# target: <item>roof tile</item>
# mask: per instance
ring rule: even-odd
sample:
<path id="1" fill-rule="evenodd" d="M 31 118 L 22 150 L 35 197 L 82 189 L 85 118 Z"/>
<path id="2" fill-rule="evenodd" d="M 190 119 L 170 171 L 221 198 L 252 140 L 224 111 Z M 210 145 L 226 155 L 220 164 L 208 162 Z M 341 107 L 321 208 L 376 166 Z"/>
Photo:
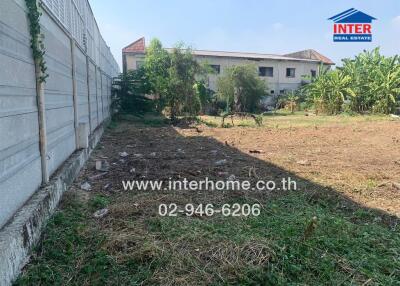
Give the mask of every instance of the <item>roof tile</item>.
<path id="1" fill-rule="evenodd" d="M 129 52 L 130 53 L 144 53 L 145 51 L 145 39 L 146 38 L 142 37 L 129 45 L 123 49 L 124 54 L 125 53 Z"/>

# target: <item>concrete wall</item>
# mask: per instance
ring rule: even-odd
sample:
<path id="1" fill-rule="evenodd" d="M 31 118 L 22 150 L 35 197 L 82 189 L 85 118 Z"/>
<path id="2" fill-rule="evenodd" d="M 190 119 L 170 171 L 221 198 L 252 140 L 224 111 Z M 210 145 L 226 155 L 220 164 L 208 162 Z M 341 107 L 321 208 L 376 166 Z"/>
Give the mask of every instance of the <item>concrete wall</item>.
<path id="1" fill-rule="evenodd" d="M 46 50 L 45 59 L 49 75 L 44 86 L 47 150 L 46 156 L 48 173 L 52 175 L 77 148 L 75 139 L 77 126 L 81 123 L 89 124 L 92 133 L 106 119 L 110 116 L 111 92 L 112 79 L 119 72 L 119 68 L 108 47 L 102 38 L 87 0 L 42 0 L 43 14 L 40 21 Z M 32 196 L 42 183 L 42 172 L 41 155 L 39 147 L 39 131 L 35 71 L 30 44 L 29 24 L 27 20 L 25 0 L 0 0 L 0 181 L 0 228 L 4 226 L 18 209 Z M 76 97 L 76 109 L 74 103 Z"/>

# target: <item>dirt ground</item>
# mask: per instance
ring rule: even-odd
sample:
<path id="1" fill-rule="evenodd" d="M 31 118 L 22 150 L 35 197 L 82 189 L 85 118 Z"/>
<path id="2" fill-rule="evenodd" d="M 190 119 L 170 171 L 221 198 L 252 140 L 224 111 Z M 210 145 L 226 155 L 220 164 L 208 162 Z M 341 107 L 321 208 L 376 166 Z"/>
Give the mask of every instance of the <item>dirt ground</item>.
<path id="1" fill-rule="evenodd" d="M 244 154 L 250 154 L 260 160 L 274 164 L 301 177 L 325 186 L 331 187 L 349 197 L 353 200 L 365 206 L 382 210 L 400 217 L 400 122 L 391 122 L 358 122 L 348 125 L 340 126 L 331 125 L 316 127 L 276 129 L 254 128 L 204 128 L 200 136 L 212 137 L 222 143 L 226 142 Z M 184 137 L 199 136 L 195 130 L 177 130 Z M 261 154 L 251 154 L 250 150 L 260 150 Z"/>
<path id="2" fill-rule="evenodd" d="M 87 167 L 78 180 L 76 188 L 84 181 L 89 180 L 95 190 L 106 194 L 122 192 L 122 180 L 158 180 L 179 179 L 198 180 L 206 177 L 224 180 L 233 174 L 239 180 L 277 179 L 283 176 L 292 176 L 304 179 L 306 184 L 310 182 L 331 188 L 363 206 L 379 209 L 393 215 L 400 216 L 400 124 L 396 121 L 387 122 L 358 122 L 348 125 L 332 125 L 309 127 L 294 127 L 282 129 L 241 127 L 225 128 L 213 128 L 202 125 L 195 128 L 165 127 L 149 127 L 143 124 L 121 123 L 116 129 L 106 133 L 99 147 L 94 153 Z M 105 159 L 111 163 L 111 170 L 98 178 L 90 179 L 100 173 L 94 169 L 95 159 Z M 216 166 L 215 161 L 227 159 L 227 164 L 223 166 Z M 125 159 L 120 156 L 121 151 L 129 154 Z M 255 170 L 255 176 L 249 175 L 250 168 Z"/>

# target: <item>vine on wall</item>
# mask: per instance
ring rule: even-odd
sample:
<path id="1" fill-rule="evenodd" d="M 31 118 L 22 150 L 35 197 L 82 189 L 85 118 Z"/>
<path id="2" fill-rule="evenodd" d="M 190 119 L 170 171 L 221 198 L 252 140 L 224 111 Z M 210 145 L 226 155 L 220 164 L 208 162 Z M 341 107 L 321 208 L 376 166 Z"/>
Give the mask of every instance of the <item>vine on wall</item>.
<path id="1" fill-rule="evenodd" d="M 47 77 L 49 76 L 47 72 L 46 61 L 45 63 L 44 57 L 45 53 L 45 49 L 43 41 L 43 35 L 41 34 L 40 21 L 41 12 L 38 10 L 37 0 L 25 0 L 26 5 L 28 9 L 28 18 L 30 23 L 31 45 L 33 56 L 35 63 L 39 66 L 41 73 L 39 80 L 41 83 L 45 82 Z"/>

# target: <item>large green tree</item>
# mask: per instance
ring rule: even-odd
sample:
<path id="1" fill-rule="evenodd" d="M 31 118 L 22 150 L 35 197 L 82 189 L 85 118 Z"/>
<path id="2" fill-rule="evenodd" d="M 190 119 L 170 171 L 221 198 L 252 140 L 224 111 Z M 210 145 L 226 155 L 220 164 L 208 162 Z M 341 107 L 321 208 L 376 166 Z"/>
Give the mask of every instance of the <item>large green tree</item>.
<path id="1" fill-rule="evenodd" d="M 167 51 L 163 47 L 161 42 L 157 39 L 153 39 L 150 44 L 146 50 L 145 66 L 145 70 L 150 84 L 150 92 L 154 95 L 156 108 L 160 113 L 165 106 L 167 98 L 168 93 L 169 79 L 169 70 L 171 63 L 170 57 Z"/>
<path id="2" fill-rule="evenodd" d="M 171 120 L 175 120 L 177 116 L 184 110 L 191 115 L 196 115 L 200 110 L 200 101 L 195 91 L 194 86 L 196 82 L 196 74 L 198 74 L 200 70 L 200 66 L 194 58 L 191 49 L 180 44 L 174 48 L 170 54 L 170 66 L 168 69 L 168 81 L 167 104 L 170 109 Z"/>

